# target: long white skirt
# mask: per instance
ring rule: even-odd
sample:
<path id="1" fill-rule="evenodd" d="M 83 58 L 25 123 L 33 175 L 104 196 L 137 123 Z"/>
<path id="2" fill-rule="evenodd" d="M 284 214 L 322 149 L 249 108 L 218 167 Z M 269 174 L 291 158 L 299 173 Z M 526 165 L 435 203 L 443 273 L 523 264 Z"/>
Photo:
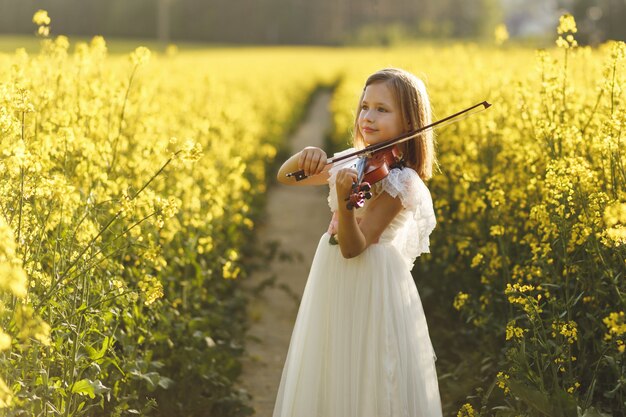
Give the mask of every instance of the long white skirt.
<path id="1" fill-rule="evenodd" d="M 329 234 L 324 234 L 319 243 L 304 292 L 292 335 L 276 401 L 273 417 L 440 417 L 442 413 L 435 363 L 436 359 L 419 295 L 413 279 L 400 254 L 392 245 L 383 243 L 371 245 L 361 256 L 350 259 L 343 258 L 338 245 L 328 244 Z"/>

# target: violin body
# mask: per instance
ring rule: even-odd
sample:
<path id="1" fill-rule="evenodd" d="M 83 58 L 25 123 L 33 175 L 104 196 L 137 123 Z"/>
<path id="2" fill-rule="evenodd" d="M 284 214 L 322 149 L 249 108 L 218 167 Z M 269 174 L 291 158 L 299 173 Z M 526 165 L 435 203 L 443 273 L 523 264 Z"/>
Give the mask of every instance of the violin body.
<path id="1" fill-rule="evenodd" d="M 370 199 L 372 195 L 370 191 L 372 185 L 388 176 L 390 169 L 403 164 L 401 155 L 395 146 L 386 148 L 362 156 L 357 163 L 358 181 L 353 186 L 352 192 L 346 200 L 348 209 L 359 208 L 363 207 L 366 199 Z"/>

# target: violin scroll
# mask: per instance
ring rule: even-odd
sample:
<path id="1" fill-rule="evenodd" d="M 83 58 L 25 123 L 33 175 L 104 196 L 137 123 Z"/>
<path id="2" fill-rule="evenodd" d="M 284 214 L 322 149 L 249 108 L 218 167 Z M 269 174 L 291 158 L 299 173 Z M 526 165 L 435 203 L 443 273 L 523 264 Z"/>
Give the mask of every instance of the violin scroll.
<path id="1" fill-rule="evenodd" d="M 353 184 L 352 191 L 349 197 L 346 198 L 347 203 L 346 205 L 347 209 L 351 210 L 354 208 L 361 208 L 365 204 L 365 200 L 372 197 L 370 184 L 366 182 L 363 182 L 359 184 Z"/>

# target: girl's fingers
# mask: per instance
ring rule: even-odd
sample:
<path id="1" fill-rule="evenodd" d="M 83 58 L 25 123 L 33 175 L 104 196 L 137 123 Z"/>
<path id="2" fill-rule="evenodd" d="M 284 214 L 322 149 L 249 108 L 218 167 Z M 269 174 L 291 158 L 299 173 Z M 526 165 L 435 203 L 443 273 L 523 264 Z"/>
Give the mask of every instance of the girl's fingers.
<path id="1" fill-rule="evenodd" d="M 324 151 L 318 148 L 311 147 L 303 149 L 298 160 L 298 168 L 305 171 L 304 172 L 306 176 L 314 175 L 321 172 L 327 160 L 326 155 Z"/>
<path id="2" fill-rule="evenodd" d="M 323 169 L 327 162 L 327 159 L 325 155 L 324 155 L 322 156 L 321 156 L 316 169 L 316 173 L 320 173 Z"/>
<path id="3" fill-rule="evenodd" d="M 305 172 L 307 176 L 313 175 L 317 173 L 316 168 L 320 160 L 320 154 L 316 152 L 311 154 L 311 156 L 308 161 L 308 169 L 309 170 L 305 169 Z"/>
<path id="4" fill-rule="evenodd" d="M 303 168 L 304 170 L 304 163 L 306 155 L 306 152 L 304 151 L 303 150 L 300 154 L 298 161 L 298 169 L 302 170 Z"/>
<path id="5" fill-rule="evenodd" d="M 304 171 L 304 174 L 307 176 L 318 174 L 323 170 L 327 160 L 326 156 L 326 152 L 318 148 L 304 148 L 300 154 L 300 156 L 298 159 L 298 168 Z"/>
<path id="6" fill-rule="evenodd" d="M 312 174 L 318 174 L 322 171 L 325 166 L 327 162 L 327 158 L 326 154 L 323 150 L 319 150 L 319 151 L 317 155 L 317 162 L 313 167 Z"/>
<path id="7" fill-rule="evenodd" d="M 346 168 L 342 170 L 346 176 L 348 176 L 354 180 L 354 182 L 355 182 L 358 176 L 357 170 L 352 168 Z"/>
<path id="8" fill-rule="evenodd" d="M 356 169 L 346 168 L 339 171 L 337 175 L 337 183 L 341 183 L 344 186 L 350 186 L 357 181 L 358 177 Z"/>
<path id="9" fill-rule="evenodd" d="M 299 163 L 298 165 L 299 169 L 303 170 L 308 177 L 308 167 L 309 163 L 310 155 L 309 151 L 305 149 L 301 153 L 299 159 Z"/>

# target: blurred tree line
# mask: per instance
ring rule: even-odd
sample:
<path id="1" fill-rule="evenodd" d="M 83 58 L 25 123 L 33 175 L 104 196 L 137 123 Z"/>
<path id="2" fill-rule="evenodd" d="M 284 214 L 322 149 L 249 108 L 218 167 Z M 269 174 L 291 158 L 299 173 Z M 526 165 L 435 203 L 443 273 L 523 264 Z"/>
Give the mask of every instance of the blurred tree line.
<path id="1" fill-rule="evenodd" d="M 106 36 L 157 38 L 164 42 L 177 41 L 202 41 L 231 43 L 324 44 L 364 43 L 390 44 L 408 38 L 491 38 L 495 25 L 505 20 L 503 4 L 512 4 L 512 0 L 0 0 L 0 33 L 33 33 L 35 28 L 30 19 L 37 9 L 47 9 L 52 19 L 52 32 L 58 34 L 93 36 L 99 34 Z M 571 12 L 578 22 L 579 32 L 577 37 L 581 43 L 598 43 L 608 39 L 626 39 L 626 0 L 551 0 L 559 10 Z M 557 20 L 547 29 L 552 33 Z"/>
<path id="2" fill-rule="evenodd" d="M 52 19 L 52 33 L 74 35 L 95 35 L 154 38 L 166 41 L 194 40 L 217 42 L 311 44 L 340 44 L 348 42 L 391 42 L 400 37 L 471 37 L 490 36 L 494 26 L 502 19 L 499 0 L 108 0 L 0 0 L 0 33 L 32 33 L 35 28 L 30 19 L 37 9 L 46 9 Z"/>

